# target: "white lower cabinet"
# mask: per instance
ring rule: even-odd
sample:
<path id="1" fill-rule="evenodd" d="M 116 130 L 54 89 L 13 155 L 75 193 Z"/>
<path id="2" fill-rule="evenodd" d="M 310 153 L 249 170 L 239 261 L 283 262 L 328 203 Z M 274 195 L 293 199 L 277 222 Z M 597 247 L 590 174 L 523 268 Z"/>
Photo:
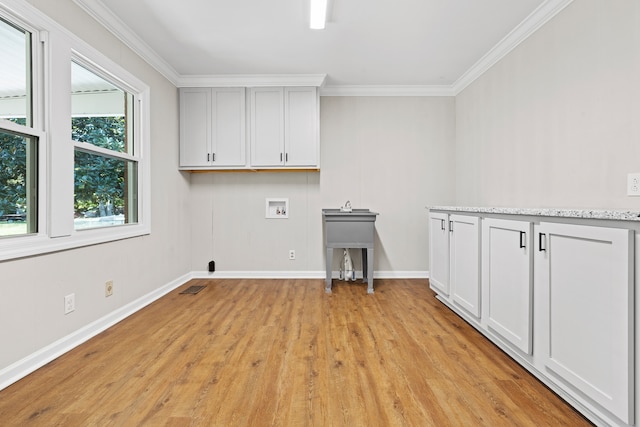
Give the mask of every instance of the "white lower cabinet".
<path id="1" fill-rule="evenodd" d="M 480 317 L 480 235 L 479 218 L 474 216 L 456 215 L 450 215 L 450 281 L 452 301 L 477 318 Z"/>
<path id="2" fill-rule="evenodd" d="M 444 210 L 430 212 L 430 286 L 438 295 L 439 299 L 493 341 L 513 358 L 598 425 L 628 426 L 635 425 L 636 394 L 635 309 L 635 270 L 640 257 L 636 261 L 635 248 L 637 223 L 611 222 L 555 217 L 540 222 L 540 216 L 464 214 Z"/>
<path id="3" fill-rule="evenodd" d="M 430 241 L 430 272 L 429 279 L 430 287 L 435 291 L 446 296 L 449 296 L 449 259 L 450 255 L 449 238 L 449 215 L 445 213 L 431 213 L 429 217 Z"/>
<path id="4" fill-rule="evenodd" d="M 532 294 L 533 288 L 532 261 L 531 222 L 488 218 L 482 221 L 482 258 L 483 292 L 485 296 L 484 308 L 486 313 L 487 325 L 516 348 L 526 354 L 532 354 Z"/>
<path id="5" fill-rule="evenodd" d="M 545 366 L 561 384 L 570 385 L 628 424 L 634 423 L 634 334 L 633 261 L 634 257 L 633 230 L 586 226 L 570 224 L 541 223 L 536 230 L 539 241 L 538 252 L 540 271 L 536 271 L 536 286 L 540 286 L 544 300 L 542 308 L 543 318 L 538 320 L 538 324 L 547 330 L 543 358 Z"/>

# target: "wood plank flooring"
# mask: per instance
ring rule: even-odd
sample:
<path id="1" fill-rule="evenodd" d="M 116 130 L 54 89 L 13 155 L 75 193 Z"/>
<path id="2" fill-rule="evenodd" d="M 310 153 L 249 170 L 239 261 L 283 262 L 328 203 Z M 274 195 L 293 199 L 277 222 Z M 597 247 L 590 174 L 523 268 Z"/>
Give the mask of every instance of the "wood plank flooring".
<path id="1" fill-rule="evenodd" d="M 0 423 L 4 426 L 463 426 L 584 426 L 590 423 L 437 300 L 425 280 L 376 280 L 374 295 L 366 295 L 366 284 L 334 282 L 332 295 L 325 294 L 323 280 L 193 280 L 103 333 L 0 392 Z M 179 292 L 191 285 L 208 285 L 198 295 L 180 295 Z"/>

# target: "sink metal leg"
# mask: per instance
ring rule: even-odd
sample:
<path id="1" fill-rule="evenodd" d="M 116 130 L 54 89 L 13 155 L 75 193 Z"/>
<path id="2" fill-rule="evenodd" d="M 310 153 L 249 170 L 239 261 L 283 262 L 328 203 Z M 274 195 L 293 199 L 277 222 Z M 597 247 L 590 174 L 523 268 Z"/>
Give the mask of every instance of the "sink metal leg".
<path id="1" fill-rule="evenodd" d="M 366 247 L 361 249 L 362 257 L 362 261 L 363 277 L 363 281 L 367 281 L 368 275 L 367 255 L 367 251 Z"/>
<path id="2" fill-rule="evenodd" d="M 366 253 L 367 277 L 367 281 L 368 285 L 367 292 L 369 294 L 374 294 L 373 283 L 373 277 L 374 273 L 373 268 L 373 261 L 374 259 L 373 248 L 367 248 Z M 365 252 L 363 248 L 363 256 Z M 363 266 L 364 264 L 364 258 L 363 260 Z"/>
<path id="3" fill-rule="evenodd" d="M 333 248 L 326 248 L 326 267 L 325 290 L 326 293 L 331 293 L 332 279 L 332 274 L 333 252 Z"/>

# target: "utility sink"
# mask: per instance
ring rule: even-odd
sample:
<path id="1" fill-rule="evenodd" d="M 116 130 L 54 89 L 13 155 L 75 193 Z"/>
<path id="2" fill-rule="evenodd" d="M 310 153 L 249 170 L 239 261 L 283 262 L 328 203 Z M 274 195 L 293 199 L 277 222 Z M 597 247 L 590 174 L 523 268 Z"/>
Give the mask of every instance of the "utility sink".
<path id="1" fill-rule="evenodd" d="M 368 293 L 373 293 L 373 261 L 374 239 L 374 228 L 377 212 L 373 212 L 368 209 L 353 209 L 349 212 L 336 208 L 322 209 L 324 225 L 324 240 L 326 251 L 326 292 L 331 293 L 332 274 L 333 248 L 353 248 L 362 250 L 363 277 L 368 283 Z"/>
<path id="2" fill-rule="evenodd" d="M 333 215 L 338 214 L 342 215 L 361 214 L 368 214 L 366 213 L 378 215 L 376 214 L 378 213 L 371 212 L 370 209 L 353 209 L 350 211 L 345 211 L 340 208 L 329 208 L 325 209 L 322 209 L 323 214 L 326 215 Z"/>

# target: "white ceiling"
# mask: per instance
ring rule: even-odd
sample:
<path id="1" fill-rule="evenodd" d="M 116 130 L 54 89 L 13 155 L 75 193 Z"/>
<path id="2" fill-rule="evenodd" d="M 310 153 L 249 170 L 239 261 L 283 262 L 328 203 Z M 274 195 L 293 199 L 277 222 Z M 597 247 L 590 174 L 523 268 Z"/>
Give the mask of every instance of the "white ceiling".
<path id="1" fill-rule="evenodd" d="M 113 31 L 173 80 L 192 76 L 326 74 L 326 86 L 373 86 L 452 87 L 491 55 L 494 61 L 549 19 L 572 0 L 330 0 L 327 27 L 323 30 L 309 30 L 308 0 L 74 0 Z"/>

